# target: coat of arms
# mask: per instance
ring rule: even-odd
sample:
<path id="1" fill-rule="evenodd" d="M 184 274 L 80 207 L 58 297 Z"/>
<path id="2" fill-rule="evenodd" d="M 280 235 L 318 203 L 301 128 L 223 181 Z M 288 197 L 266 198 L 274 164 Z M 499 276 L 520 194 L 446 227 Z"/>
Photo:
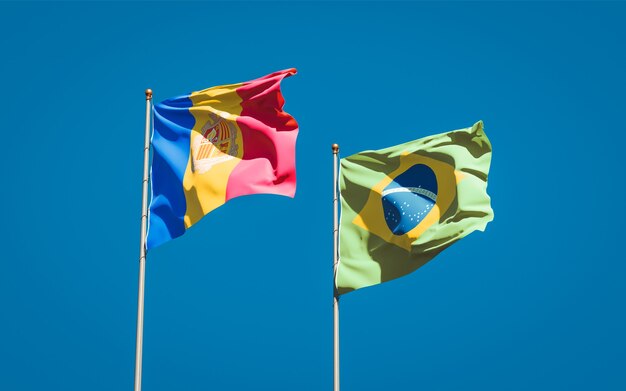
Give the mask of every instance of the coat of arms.
<path id="1" fill-rule="evenodd" d="M 193 161 L 192 170 L 201 174 L 207 171 L 214 165 L 231 159 L 237 156 L 238 152 L 238 146 L 236 142 L 237 129 L 233 124 L 216 115 L 211 113 L 208 120 L 201 130 L 201 134 L 196 136 L 192 143 L 192 155 Z"/>

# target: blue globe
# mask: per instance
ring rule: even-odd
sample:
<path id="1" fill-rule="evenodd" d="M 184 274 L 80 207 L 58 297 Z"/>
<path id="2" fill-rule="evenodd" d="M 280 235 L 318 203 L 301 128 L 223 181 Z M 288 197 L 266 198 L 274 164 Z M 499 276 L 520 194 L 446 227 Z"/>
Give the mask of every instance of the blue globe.
<path id="1" fill-rule="evenodd" d="M 418 164 L 412 166 L 398 176 L 383 190 L 382 197 L 382 203 L 385 221 L 394 235 L 404 235 L 418 225 L 432 209 L 435 204 L 437 196 L 437 179 L 433 170 L 425 164 Z"/>

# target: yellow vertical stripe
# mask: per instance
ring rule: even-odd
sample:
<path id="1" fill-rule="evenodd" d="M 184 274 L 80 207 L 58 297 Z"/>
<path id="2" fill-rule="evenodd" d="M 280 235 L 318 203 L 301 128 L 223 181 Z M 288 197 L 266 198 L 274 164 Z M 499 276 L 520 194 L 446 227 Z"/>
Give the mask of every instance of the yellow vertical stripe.
<path id="1" fill-rule="evenodd" d="M 189 159 L 183 181 L 187 210 L 184 220 L 186 229 L 197 222 L 205 215 L 225 202 L 226 190 L 230 174 L 243 156 L 243 146 L 241 132 L 236 122 L 236 118 L 241 114 L 241 99 L 235 90 L 243 84 L 235 84 L 215 87 L 193 93 L 189 96 L 193 104 L 189 110 L 196 120 L 191 133 Z M 203 129 L 219 123 L 216 129 L 217 134 L 228 148 L 225 153 L 218 149 L 223 142 L 219 140 L 214 144 L 199 144 L 203 138 Z M 235 132 L 234 143 L 230 140 L 231 132 Z M 228 153 L 234 151 L 232 155 Z"/>

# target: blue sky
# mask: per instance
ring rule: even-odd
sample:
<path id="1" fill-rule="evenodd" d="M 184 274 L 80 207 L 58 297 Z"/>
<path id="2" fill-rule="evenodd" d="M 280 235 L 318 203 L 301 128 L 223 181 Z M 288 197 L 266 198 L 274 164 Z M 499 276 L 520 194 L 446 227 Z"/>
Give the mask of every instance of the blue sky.
<path id="1" fill-rule="evenodd" d="M 626 6 L 622 3 L 184 3 L 0 3 L 0 79 L 2 214 L 0 225 L 0 390 L 130 390 L 133 383 L 145 88 L 153 88 L 156 101 L 209 86 L 249 80 L 283 68 L 296 67 L 300 73 L 282 83 L 287 109 L 301 124 L 297 148 L 298 189 L 295 199 L 265 195 L 237 198 L 208 215 L 183 236 L 149 253 L 147 268 L 143 389 L 147 390 L 323 390 L 332 388 L 332 144 L 340 143 L 342 157 L 367 149 L 377 149 L 484 121 L 494 151 L 488 189 L 496 216 L 485 232 L 471 234 L 412 275 L 342 297 L 342 389 L 347 390 L 623 390 L 626 386 L 626 316 L 624 310 L 626 267 L 622 253 L 626 84 Z"/>

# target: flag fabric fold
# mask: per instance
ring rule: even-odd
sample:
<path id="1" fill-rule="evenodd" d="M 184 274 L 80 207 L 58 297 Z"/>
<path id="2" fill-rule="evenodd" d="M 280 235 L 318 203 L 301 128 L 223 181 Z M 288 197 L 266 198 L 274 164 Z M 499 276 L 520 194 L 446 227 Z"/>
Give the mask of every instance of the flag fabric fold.
<path id="1" fill-rule="evenodd" d="M 341 213 L 340 222 L 340 258 L 335 279 L 337 291 L 341 294 L 394 279 L 412 272 L 426 263 L 446 248 L 475 230 L 483 230 L 494 217 L 486 187 L 491 158 L 491 146 L 480 121 L 471 127 L 431 136 L 377 151 L 366 151 L 341 159 L 340 180 Z"/>
<path id="2" fill-rule="evenodd" d="M 295 146 L 298 133 L 298 125 L 294 118 L 283 110 L 284 100 L 279 86 L 283 79 L 296 73 L 296 69 L 288 69 L 271 74 L 249 82 L 214 87 L 165 100 L 154 106 L 154 129 L 152 138 L 151 191 L 152 195 L 149 209 L 147 249 L 153 248 L 181 235 L 206 214 L 235 197 L 261 193 L 294 196 L 296 186 L 295 163 Z"/>

